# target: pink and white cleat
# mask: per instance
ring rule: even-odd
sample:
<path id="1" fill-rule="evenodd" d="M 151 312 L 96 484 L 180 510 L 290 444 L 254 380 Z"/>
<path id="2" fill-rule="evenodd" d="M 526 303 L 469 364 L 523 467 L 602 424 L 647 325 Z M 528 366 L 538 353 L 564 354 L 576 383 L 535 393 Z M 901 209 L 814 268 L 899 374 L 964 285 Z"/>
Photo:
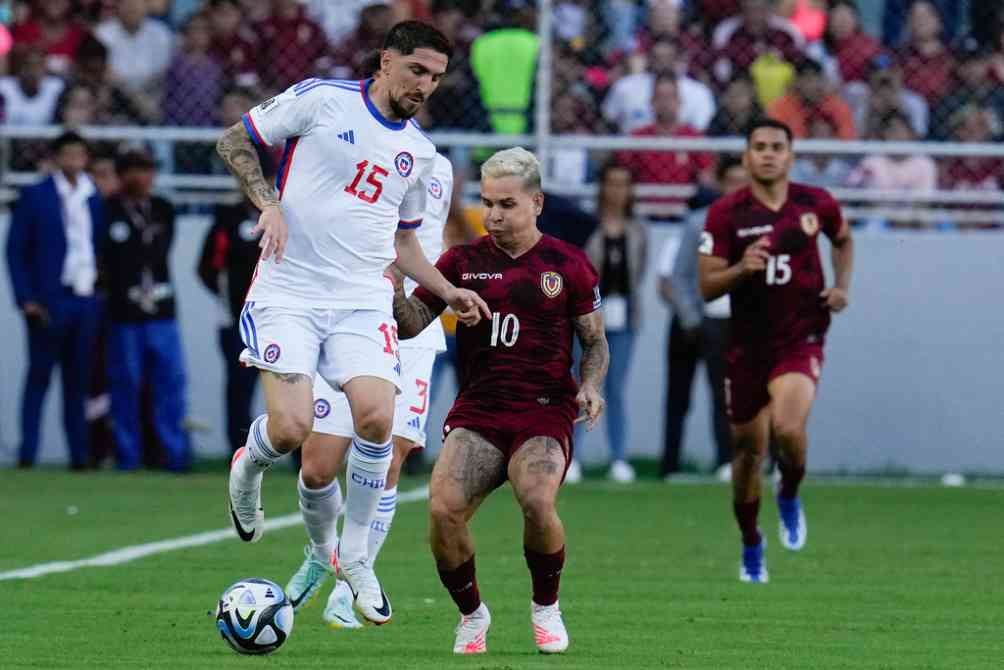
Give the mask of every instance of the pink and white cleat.
<path id="1" fill-rule="evenodd" d="M 468 615 L 461 615 L 461 619 L 456 629 L 456 636 L 453 650 L 454 654 L 465 655 L 486 653 L 487 649 L 486 643 L 487 633 L 491 623 L 491 615 L 483 601 L 474 612 Z"/>
<path id="2" fill-rule="evenodd" d="M 532 614 L 531 619 L 533 628 L 535 643 L 539 651 L 546 654 L 559 653 L 566 651 L 569 645 L 569 638 L 562 617 L 557 600 L 553 605 L 541 606 L 531 601 Z"/>

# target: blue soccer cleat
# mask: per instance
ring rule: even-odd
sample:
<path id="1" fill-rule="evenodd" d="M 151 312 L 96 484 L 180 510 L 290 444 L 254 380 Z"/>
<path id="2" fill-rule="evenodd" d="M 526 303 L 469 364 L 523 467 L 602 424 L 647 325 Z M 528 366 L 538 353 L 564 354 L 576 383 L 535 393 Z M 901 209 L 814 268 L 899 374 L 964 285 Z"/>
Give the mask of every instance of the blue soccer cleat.
<path id="1" fill-rule="evenodd" d="M 782 546 L 791 551 L 799 551 L 805 546 L 807 535 L 807 526 L 804 511 L 798 497 L 788 499 L 778 496 L 777 501 L 779 513 L 779 533 Z"/>
<path id="2" fill-rule="evenodd" d="M 767 583 L 769 580 L 765 558 L 766 540 L 762 540 L 758 545 L 748 546 L 743 546 L 739 575 L 740 581 L 748 583 Z"/>

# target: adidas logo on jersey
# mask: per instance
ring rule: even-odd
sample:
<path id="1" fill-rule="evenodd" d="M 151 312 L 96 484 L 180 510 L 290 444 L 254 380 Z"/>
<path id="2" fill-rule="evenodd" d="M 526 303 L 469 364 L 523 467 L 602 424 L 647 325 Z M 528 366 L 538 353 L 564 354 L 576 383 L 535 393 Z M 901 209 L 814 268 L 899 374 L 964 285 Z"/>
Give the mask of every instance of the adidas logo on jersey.
<path id="1" fill-rule="evenodd" d="M 338 138 L 351 144 L 355 144 L 354 137 L 354 131 L 350 130 L 337 135 Z"/>
<path id="2" fill-rule="evenodd" d="M 415 417 L 408 421 L 407 425 L 412 428 L 416 429 L 420 429 L 420 417 Z"/>

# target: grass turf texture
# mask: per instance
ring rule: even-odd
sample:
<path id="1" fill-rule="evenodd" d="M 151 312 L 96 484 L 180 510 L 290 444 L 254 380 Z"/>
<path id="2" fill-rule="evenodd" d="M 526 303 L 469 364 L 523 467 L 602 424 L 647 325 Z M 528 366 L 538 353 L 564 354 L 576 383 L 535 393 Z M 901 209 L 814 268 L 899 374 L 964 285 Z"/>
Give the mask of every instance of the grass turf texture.
<path id="1" fill-rule="evenodd" d="M 456 659 L 450 654 L 457 614 L 438 579 L 425 542 L 425 502 L 401 505 L 377 570 L 396 610 L 392 625 L 355 631 L 330 631 L 319 618 L 331 584 L 297 617 L 291 640 L 273 656 L 252 658 L 235 655 L 219 637 L 208 611 L 225 588 L 242 577 L 263 576 L 284 585 L 300 562 L 305 535 L 301 527 L 270 532 L 255 546 L 233 540 L 153 556 L 123 565 L 0 582 L 4 613 L 0 620 L 0 668 L 446 668 L 894 668 L 1000 668 L 1004 656 L 999 489 L 883 488 L 814 485 L 810 478 L 804 491 L 810 531 L 807 550 L 791 555 L 778 546 L 774 503 L 765 500 L 760 520 L 769 541 L 770 585 L 744 585 L 737 581 L 739 546 L 725 486 L 644 484 L 626 487 L 596 482 L 564 489 L 559 507 L 569 535 L 569 561 L 564 572 L 561 599 L 573 646 L 563 658 L 536 654 L 529 625 L 529 576 L 522 556 L 520 515 L 507 487 L 495 492 L 474 520 L 479 584 L 493 615 L 488 656 Z M 0 512 L 5 523 L 0 550 L 0 572 L 45 561 L 77 559 L 125 546 L 225 527 L 225 477 L 202 473 L 182 479 L 165 475 L 2 471 L 0 475 Z M 295 478 L 281 470 L 268 474 L 263 495 L 269 517 L 296 510 Z M 423 482 L 403 481 L 402 492 Z"/>

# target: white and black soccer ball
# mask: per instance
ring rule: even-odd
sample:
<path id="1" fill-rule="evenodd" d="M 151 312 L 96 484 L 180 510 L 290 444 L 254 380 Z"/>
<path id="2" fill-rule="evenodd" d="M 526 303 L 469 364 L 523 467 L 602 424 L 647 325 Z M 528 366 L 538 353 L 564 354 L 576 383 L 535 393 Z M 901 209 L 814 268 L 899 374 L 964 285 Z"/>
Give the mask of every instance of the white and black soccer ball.
<path id="1" fill-rule="evenodd" d="M 294 619 L 294 611 L 291 603 L 281 587 L 266 579 L 250 578 L 239 581 L 227 589 L 220 597 L 216 614 L 216 625 L 223 639 L 236 651 L 243 654 L 265 654 L 273 652 L 285 643 L 292 631 Z"/>

